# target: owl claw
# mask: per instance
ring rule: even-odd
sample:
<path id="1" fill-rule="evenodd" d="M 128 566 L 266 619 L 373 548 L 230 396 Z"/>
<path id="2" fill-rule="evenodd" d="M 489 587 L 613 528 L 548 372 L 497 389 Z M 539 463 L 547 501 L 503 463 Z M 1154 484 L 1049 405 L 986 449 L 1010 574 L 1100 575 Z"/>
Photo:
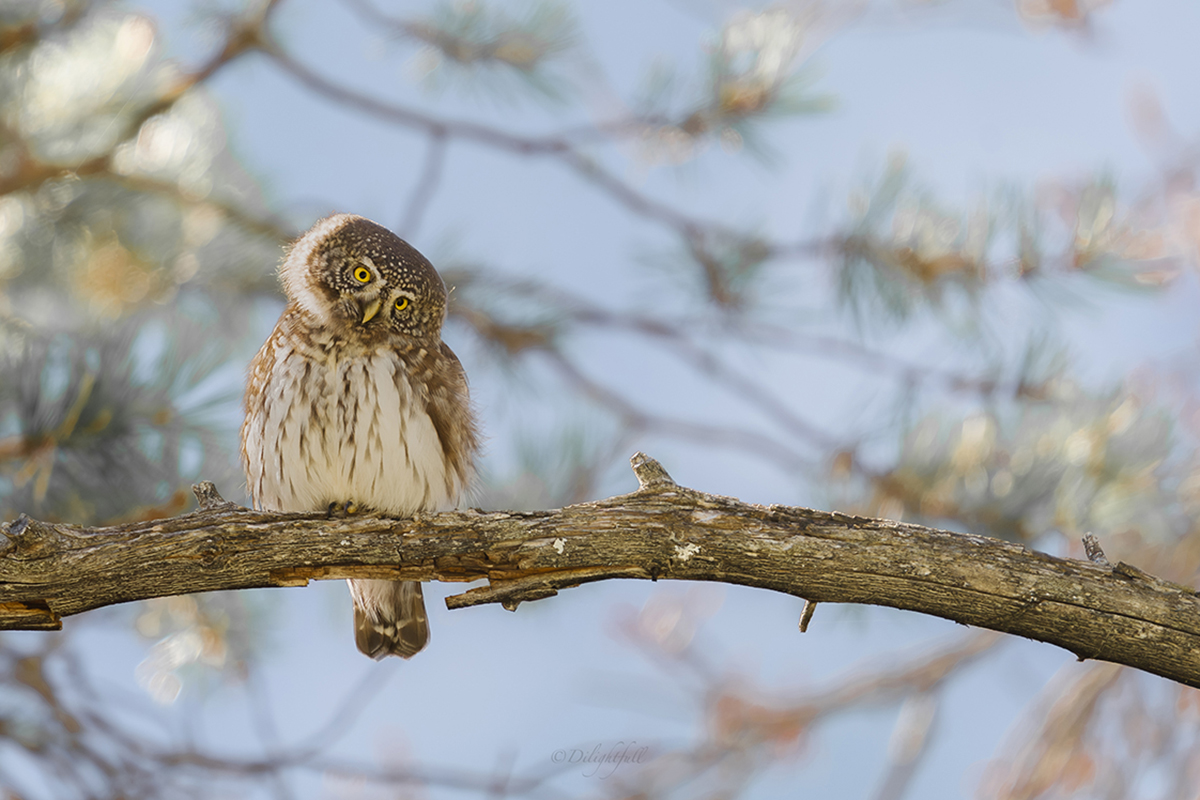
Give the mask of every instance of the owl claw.
<path id="1" fill-rule="evenodd" d="M 338 502 L 334 501 L 329 504 L 328 509 L 328 514 L 330 518 L 342 518 L 357 514 L 360 510 L 359 506 L 353 501 Z"/>

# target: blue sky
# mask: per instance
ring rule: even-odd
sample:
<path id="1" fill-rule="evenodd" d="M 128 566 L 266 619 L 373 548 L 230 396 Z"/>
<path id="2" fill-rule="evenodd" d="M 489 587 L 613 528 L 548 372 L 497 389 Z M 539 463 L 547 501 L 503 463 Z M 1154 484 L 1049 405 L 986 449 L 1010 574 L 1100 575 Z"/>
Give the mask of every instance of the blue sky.
<path id="1" fill-rule="evenodd" d="M 785 239 L 810 234 L 813 218 L 844 219 L 847 194 L 876 176 L 891 152 L 903 149 L 918 180 L 952 204 L 997 186 L 1079 178 L 1104 170 L 1133 190 L 1155 175 L 1156 160 L 1137 140 L 1127 113 L 1133 89 L 1153 89 L 1180 135 L 1191 142 L 1199 129 L 1200 5 L 1188 0 L 1124 0 L 1098 16 L 1091 35 L 1025 29 L 1004 3 L 979 0 L 935 12 L 871 16 L 832 34 L 807 60 L 818 90 L 837 97 L 834 111 L 773 124 L 767 137 L 777 156 L 770 164 L 716 150 L 682 168 L 649 167 L 632 157 L 608 154 L 643 191 L 699 214 L 744 223 Z M 410 662 L 369 663 L 351 647 L 348 597 L 341 581 L 281 592 L 264 683 L 284 741 L 296 741 L 334 710 L 344 688 L 369 675 L 386 676 L 386 687 L 336 749 L 389 760 L 403 753 L 430 764 L 486 770 L 511 753 L 518 769 L 547 763 L 554 750 L 592 742 L 688 740 L 697 721 L 684 678 L 647 662 L 612 634 L 622 610 L 688 587 L 613 582 L 571 590 L 511 615 L 495 606 L 447 613 L 439 599 L 459 586 L 427 587 L 433 633 L 431 648 Z M 665 279 L 647 267 L 647 255 L 670 245 L 662 230 L 620 208 L 551 161 L 514 157 L 455 141 L 443 179 L 412 242 L 437 264 L 458 258 L 549 281 L 596 299 L 653 310 Z M 426 147 L 420 137 L 340 109 L 310 94 L 264 59 L 255 56 L 231 66 L 208 85 L 224 115 L 232 151 L 265 188 L 274 209 L 301 227 L 331 210 L 353 211 L 394 227 L 402 217 Z M 796 633 L 800 600 L 735 587 L 709 587 L 718 609 L 699 634 L 712 663 L 786 693 L 822 684 L 860 663 L 880 665 L 965 630 L 950 623 L 883 609 L 820 608 L 810 633 Z M 536 103 L 501 106 L 464 94 L 431 95 L 412 81 L 411 49 L 363 26 L 341 3 L 286 0 L 275 22 L 281 41 L 299 60 L 349 86 L 458 117 L 491 120 L 526 131 L 556 130 L 565 120 Z M 935 743 L 912 788 L 910 797 L 965 797 L 1017 714 L 1072 655 L 1015 639 L 990 660 L 955 679 L 946 695 Z M 1167 292 L 1134 300 L 1103 290 L 1088 292 L 1061 321 L 1084 376 L 1098 384 L 1119 380 L 1135 366 L 1191 348 L 1196 334 L 1197 281 L 1189 274 Z M 656 60 L 695 74 L 703 64 L 701 48 L 732 10 L 723 3 L 579 3 L 581 30 L 614 95 L 631 98 Z M 864 797 L 876 787 L 895 708 L 850 713 L 827 727 L 793 765 L 772 772 L 752 797 Z M 818 503 L 821 494 L 761 462 L 697 444 L 650 437 L 638 443 L 686 485 L 755 502 Z M 583 337 L 573 349 L 590 370 L 641 387 L 650 405 L 707 419 L 746 412 L 635 343 Z M 750 355 L 746 368 L 769 376 L 772 389 L 832 431 L 874 414 L 878 388 L 863 376 L 818 359 L 790 363 Z M 450 330 L 450 343 L 461 349 L 491 441 L 485 470 L 502 477 L 512 472 L 518 433 L 540 430 L 547 415 L 479 352 L 460 345 L 465 332 Z M 207 744 L 241 753 L 254 746 L 241 688 L 232 684 L 207 693 L 186 689 L 173 712 L 199 716 Z M 197 64 L 207 46 L 186 2 L 132 4 L 159 18 L 167 52 Z M 115 681 L 131 686 L 143 644 L 90 631 Z M 1045 307 L 1026 298 L 1005 298 L 1012 326 L 1036 326 Z M 593 425 L 596 411 L 583 407 L 555 409 L 553 423 Z M 630 491 L 636 483 L 623 465 L 608 473 L 604 492 Z M 603 103 L 600 94 L 564 113 L 578 122 Z M 564 785 L 600 794 L 605 788 L 579 774 Z M 918 360 L 947 357 L 917 336 Z M 423 2 L 387 5 L 397 15 L 422 14 Z M 338 793 L 316 780 L 301 796 Z"/>

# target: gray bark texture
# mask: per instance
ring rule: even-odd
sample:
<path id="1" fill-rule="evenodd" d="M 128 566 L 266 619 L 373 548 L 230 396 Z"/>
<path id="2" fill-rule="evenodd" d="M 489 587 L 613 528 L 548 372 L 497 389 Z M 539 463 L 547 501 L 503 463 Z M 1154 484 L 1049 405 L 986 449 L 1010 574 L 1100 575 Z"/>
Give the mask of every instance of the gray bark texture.
<path id="1" fill-rule="evenodd" d="M 806 617 L 817 602 L 862 603 L 905 609 L 1058 645 L 1084 658 L 1129 665 L 1200 689 L 1200 598 L 1195 590 L 1155 578 L 1125 563 L 1107 564 L 1095 541 L 1092 561 L 1053 557 L 1009 542 L 897 522 L 783 506 L 758 506 L 677 486 L 657 462 L 639 453 L 631 459 L 641 487 L 630 494 L 549 511 L 501 512 L 461 511 L 398 519 L 257 512 L 222 500 L 210 482 L 195 487 L 200 509 L 174 518 L 102 528 L 43 523 L 23 516 L 0 527 L 0 629 L 59 630 L 62 617 L 113 604 L 155 597 L 219 590 L 306 585 L 312 579 L 359 578 L 489 582 L 445 600 L 451 609 L 496 602 L 512 610 L 521 602 L 551 597 L 564 588 L 611 578 L 715 581 L 780 591 L 809 601 Z"/>

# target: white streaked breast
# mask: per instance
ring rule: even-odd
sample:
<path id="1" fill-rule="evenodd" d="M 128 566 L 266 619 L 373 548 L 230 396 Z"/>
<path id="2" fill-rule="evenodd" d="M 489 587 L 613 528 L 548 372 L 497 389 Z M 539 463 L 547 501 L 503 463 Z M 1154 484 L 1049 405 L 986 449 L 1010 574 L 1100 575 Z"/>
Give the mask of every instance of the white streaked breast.
<path id="1" fill-rule="evenodd" d="M 353 501 L 362 506 L 398 516 L 449 507 L 453 499 L 446 490 L 446 463 L 437 433 L 420 397 L 416 397 L 398 362 L 387 351 L 312 364 L 312 371 L 305 377 L 304 359 L 291 352 L 280 352 L 269 382 L 268 406 L 262 433 L 251 442 L 260 452 L 250 454 L 250 461 L 262 463 L 262 479 L 257 501 L 262 507 L 288 511 L 320 511 L 333 502 Z"/>

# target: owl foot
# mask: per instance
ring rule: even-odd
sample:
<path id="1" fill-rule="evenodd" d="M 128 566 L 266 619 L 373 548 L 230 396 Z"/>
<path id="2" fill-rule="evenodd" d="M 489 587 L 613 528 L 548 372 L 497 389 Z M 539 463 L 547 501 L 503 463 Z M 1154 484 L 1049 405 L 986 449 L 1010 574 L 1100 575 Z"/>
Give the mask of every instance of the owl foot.
<path id="1" fill-rule="evenodd" d="M 335 502 L 330 503 L 328 507 L 328 516 L 331 518 L 343 518 L 354 515 L 359 513 L 361 509 L 355 501 Z"/>

